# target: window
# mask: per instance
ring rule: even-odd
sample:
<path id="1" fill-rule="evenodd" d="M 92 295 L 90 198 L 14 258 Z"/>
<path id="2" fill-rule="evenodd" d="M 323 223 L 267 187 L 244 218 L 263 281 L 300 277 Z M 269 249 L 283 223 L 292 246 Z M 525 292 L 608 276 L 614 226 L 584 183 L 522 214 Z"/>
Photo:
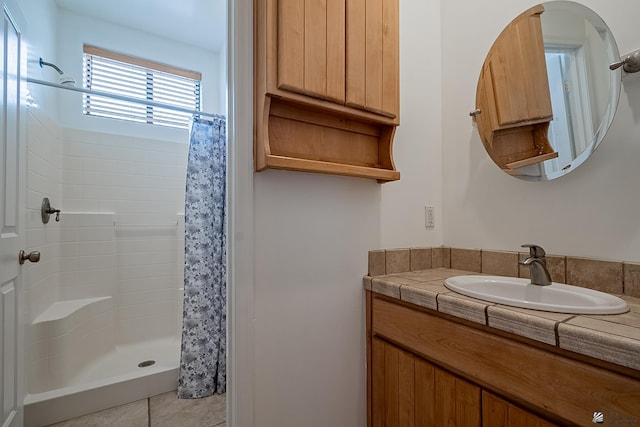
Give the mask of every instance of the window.
<path id="1" fill-rule="evenodd" d="M 127 120 L 135 122 L 182 128 L 189 128 L 193 114 L 162 107 L 164 105 L 190 110 L 200 111 L 200 94 L 201 74 L 199 73 L 170 66 L 110 51 L 93 46 L 85 45 L 83 60 L 83 87 L 93 91 L 112 94 L 112 97 L 84 93 L 83 98 L 83 113 L 87 115 Z M 118 99 L 122 97 L 140 99 L 143 103 Z"/>

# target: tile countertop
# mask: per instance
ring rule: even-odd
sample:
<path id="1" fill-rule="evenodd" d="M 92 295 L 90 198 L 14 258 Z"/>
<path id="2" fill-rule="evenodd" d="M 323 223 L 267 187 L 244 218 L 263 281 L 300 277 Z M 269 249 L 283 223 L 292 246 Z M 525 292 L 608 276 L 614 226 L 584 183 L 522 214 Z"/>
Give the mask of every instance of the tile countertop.
<path id="1" fill-rule="evenodd" d="M 445 278 L 462 275 L 476 275 L 480 273 L 444 268 L 431 269 L 378 276 L 365 276 L 363 281 L 365 289 L 410 303 L 451 315 L 585 355 L 634 369 L 640 371 L 640 298 L 621 296 L 630 306 L 630 312 L 616 315 L 581 315 L 547 312 L 506 306 L 460 295 L 446 288 L 444 282 Z"/>

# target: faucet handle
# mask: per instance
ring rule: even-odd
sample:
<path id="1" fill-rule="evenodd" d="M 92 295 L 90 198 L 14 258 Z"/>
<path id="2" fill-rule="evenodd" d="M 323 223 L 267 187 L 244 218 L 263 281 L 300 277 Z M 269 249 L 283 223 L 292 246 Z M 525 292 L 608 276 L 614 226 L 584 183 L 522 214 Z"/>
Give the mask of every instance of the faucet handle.
<path id="1" fill-rule="evenodd" d="M 543 248 L 537 245 L 533 244 L 524 244 L 520 247 L 527 248 L 529 248 L 531 257 L 541 258 L 545 258 L 546 254 Z"/>

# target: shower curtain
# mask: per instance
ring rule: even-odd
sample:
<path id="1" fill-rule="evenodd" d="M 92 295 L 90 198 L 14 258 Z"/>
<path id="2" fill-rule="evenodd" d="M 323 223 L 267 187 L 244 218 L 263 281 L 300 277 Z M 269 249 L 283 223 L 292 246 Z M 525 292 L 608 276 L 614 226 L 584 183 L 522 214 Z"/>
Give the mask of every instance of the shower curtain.
<path id="1" fill-rule="evenodd" d="M 187 170 L 185 204 L 185 263 L 183 321 L 178 393 L 178 398 L 199 398 L 224 393 L 226 388 L 226 211 L 226 121 L 224 117 L 218 116 L 210 120 L 194 119 L 191 131 Z"/>

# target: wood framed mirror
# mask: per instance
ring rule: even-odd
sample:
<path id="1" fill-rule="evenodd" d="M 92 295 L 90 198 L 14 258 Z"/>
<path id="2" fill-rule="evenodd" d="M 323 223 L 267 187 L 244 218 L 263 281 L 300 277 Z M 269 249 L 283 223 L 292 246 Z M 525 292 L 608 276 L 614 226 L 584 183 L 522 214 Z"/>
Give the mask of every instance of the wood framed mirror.
<path id="1" fill-rule="evenodd" d="M 592 10 L 578 3 L 567 1 L 551 1 L 530 8 L 514 19 L 502 32 L 492 46 L 484 62 L 477 85 L 475 118 L 480 136 L 488 154 L 503 171 L 518 178 L 531 181 L 546 181 L 565 175 L 585 162 L 602 141 L 613 119 L 619 99 L 621 75 L 619 70 L 611 71 L 608 66 L 619 59 L 619 52 L 613 35 L 603 20 Z"/>

